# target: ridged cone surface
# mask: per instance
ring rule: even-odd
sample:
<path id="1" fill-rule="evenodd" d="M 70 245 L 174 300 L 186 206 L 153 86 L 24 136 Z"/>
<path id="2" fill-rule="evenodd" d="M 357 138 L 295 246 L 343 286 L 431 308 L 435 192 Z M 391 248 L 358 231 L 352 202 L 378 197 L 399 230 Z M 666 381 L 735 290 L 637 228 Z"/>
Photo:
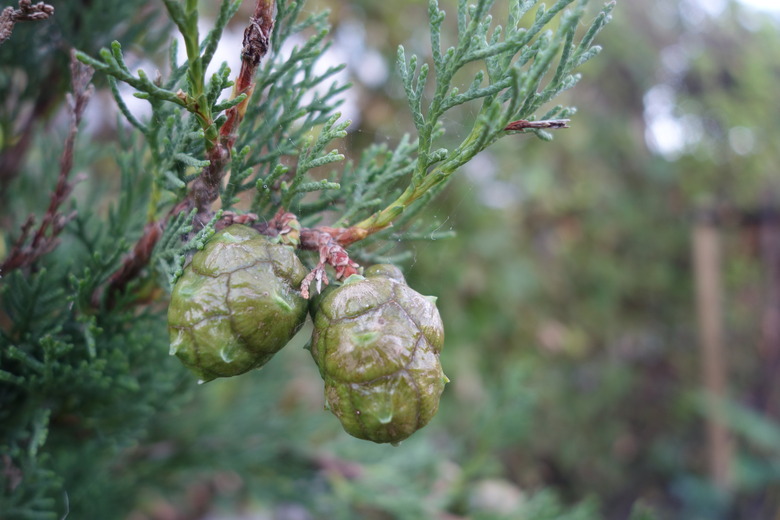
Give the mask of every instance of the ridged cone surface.
<path id="1" fill-rule="evenodd" d="M 291 248 L 273 243 L 250 227 L 233 225 L 215 234 L 201 251 L 197 252 L 174 287 L 168 313 L 171 352 L 204 381 L 237 375 L 262 366 L 291 339 L 305 322 L 307 303 L 300 293 L 299 287 L 307 272 Z"/>
<path id="2" fill-rule="evenodd" d="M 356 437 L 380 443 L 398 443 L 427 424 L 437 411 L 440 397 L 446 381 L 439 359 L 444 339 L 443 324 L 434 303 L 407 286 L 399 270 L 395 266 L 379 265 L 366 269 L 366 279 L 351 280 L 340 287 L 329 290 L 316 302 L 314 312 L 314 329 L 311 351 L 325 383 L 325 395 L 329 408 L 338 418 L 347 433 Z"/>

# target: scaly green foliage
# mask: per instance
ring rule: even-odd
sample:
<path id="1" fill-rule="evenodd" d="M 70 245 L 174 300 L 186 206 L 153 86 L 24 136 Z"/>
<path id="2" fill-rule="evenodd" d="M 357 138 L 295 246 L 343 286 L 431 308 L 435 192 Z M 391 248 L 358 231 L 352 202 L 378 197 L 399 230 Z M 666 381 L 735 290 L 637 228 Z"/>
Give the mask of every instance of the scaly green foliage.
<path id="1" fill-rule="evenodd" d="M 58 42 L 34 43 L 46 31 L 18 32 L 2 48 L 2 54 L 16 57 L 3 63 L 0 87 L 9 103 L 2 113 L 2 182 L 23 192 L 2 217 L 18 221 L 21 202 L 41 198 L 41 182 L 67 186 L 70 170 L 86 170 L 93 182 L 74 200 L 74 218 L 57 212 L 69 196 L 54 197 L 44 217 L 63 224 L 42 232 L 51 247 L 35 249 L 38 237 L 3 235 L 10 255 L 31 249 L 34 253 L 1 277 L 0 284 L 0 511 L 9 518 L 57 518 L 101 513 L 102 518 L 125 513 L 141 487 L 140 480 L 123 474 L 112 488 L 112 460 L 136 469 L 146 463 L 123 459 L 159 416 L 188 396 L 185 372 L 169 355 L 164 320 L 166 296 L 193 252 L 201 248 L 225 218 L 271 223 L 283 209 L 300 217 L 289 226 L 324 232 L 316 224 L 327 224 L 356 233 L 344 243 L 363 261 L 386 259 L 396 241 L 445 236 L 416 217 L 461 166 L 508 132 L 504 129 L 513 119 L 533 119 L 553 98 L 576 83 L 575 69 L 598 52 L 592 40 L 609 18 L 609 4 L 582 35 L 578 28 L 585 15 L 586 0 L 559 0 L 549 10 L 532 0 L 513 1 L 506 26 L 492 26 L 492 0 L 458 1 L 456 45 L 442 50 L 444 14 L 435 0 L 429 3 L 432 61 L 429 65 L 399 49 L 398 67 L 416 130 L 393 146 L 375 145 L 364 150 L 356 162 L 335 166 L 346 157 L 333 143 L 346 136 L 349 125 L 336 111 L 348 87 L 331 81 L 343 67 L 315 68 L 329 46 L 326 14 L 306 13 L 303 1 L 280 0 L 276 7 L 267 55 L 249 78 L 234 75 L 224 63 L 210 78 L 205 74 L 227 25 L 239 10 L 240 0 L 223 0 L 211 30 L 201 39 L 199 6 L 196 0 L 164 0 L 169 20 L 156 26 L 161 10 L 140 2 L 104 1 L 57 3 L 55 18 L 70 22 L 57 34 L 73 34 L 63 40 L 78 48 L 77 58 L 97 71 L 97 86 L 105 81 L 130 129 L 117 128 L 115 158 L 118 197 L 109 201 L 99 181 L 107 169 L 95 138 L 63 150 L 58 179 L 54 147 L 32 137 L 65 92 L 62 55 L 50 61 L 31 58 L 57 48 Z M 166 37 L 166 23 L 179 29 L 188 60 L 179 65 L 175 40 L 170 46 L 167 72 L 156 77 L 130 69 L 130 49 L 155 50 Z M 444 116 L 459 105 L 481 104 L 465 138 L 450 149 L 440 147 L 446 127 Z M 133 113 L 121 96 L 125 84 L 151 106 L 149 118 Z M 393 506 L 383 501 L 380 505 L 399 514 L 425 514 L 409 503 Z M 361 508 L 347 490 L 334 509 L 346 504 L 352 516 Z M 542 118 L 568 117 L 572 108 L 546 108 Z M 30 120 L 19 121 L 23 109 L 17 99 L 32 101 Z M 265 453 L 263 459 L 286 469 L 283 455 Z M 461 93 L 455 86 L 462 74 L 470 75 L 469 87 Z M 538 511 L 559 511 L 558 502 L 546 509 L 542 497 Z M 366 485 L 375 492 L 385 477 Z M 318 459 L 302 448 L 307 463 Z M 246 437 L 254 422 L 238 430 Z M 352 483 L 354 493 L 367 487 Z"/>
<path id="2" fill-rule="evenodd" d="M 534 21 L 527 29 L 519 24 L 537 2 L 533 1 L 519 1 L 513 4 L 505 30 L 500 25 L 492 29 L 489 13 L 493 0 L 482 0 L 470 7 L 466 1 L 460 1 L 458 7 L 458 44 L 443 51 L 441 47 L 441 28 L 445 15 L 435 0 L 430 0 L 429 7 L 434 78 L 434 94 L 425 109 L 423 99 L 426 90 L 429 65 L 424 63 L 418 68 L 418 57 L 413 55 L 407 60 L 403 46 L 398 49 L 398 67 L 418 134 L 415 166 L 409 184 L 401 195 L 384 209 L 359 223 L 358 227 L 383 228 L 389 225 L 413 203 L 428 192 L 440 189 L 452 173 L 506 133 L 505 128 L 512 120 L 532 118 L 535 111 L 562 92 L 574 86 L 580 77 L 571 71 L 598 53 L 600 48 L 592 45 L 593 38 L 608 20 L 613 4 L 608 4 L 579 43 L 574 43 L 576 29 L 584 13 L 586 1 L 578 1 L 574 10 L 564 12 L 555 33 L 541 31 L 573 1 L 560 0 L 548 11 L 542 5 L 536 12 Z M 452 150 L 434 147 L 441 119 L 447 111 L 461 104 L 480 100 L 482 105 L 467 136 Z M 475 73 L 468 89 L 462 93 L 452 83 L 457 73 L 474 62 L 484 63 L 484 69 Z M 544 118 L 567 116 L 572 110 L 556 107 L 547 112 Z M 545 86 L 541 86 L 545 76 L 554 64 L 556 57 L 559 61 L 553 76 Z"/>

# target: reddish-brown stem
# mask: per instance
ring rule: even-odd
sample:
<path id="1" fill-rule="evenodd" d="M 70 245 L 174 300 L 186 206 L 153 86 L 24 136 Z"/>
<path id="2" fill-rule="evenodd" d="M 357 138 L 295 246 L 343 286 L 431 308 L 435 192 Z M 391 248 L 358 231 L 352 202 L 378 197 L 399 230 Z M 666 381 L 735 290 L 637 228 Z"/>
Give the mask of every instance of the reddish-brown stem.
<path id="1" fill-rule="evenodd" d="M 219 197 L 220 186 L 229 166 L 233 147 L 237 139 L 237 130 L 244 117 L 254 86 L 253 79 L 261 61 L 268 51 L 274 23 L 275 0 L 258 0 L 249 25 L 245 31 L 241 56 L 242 60 L 241 68 L 234 85 L 233 98 L 243 94 L 247 95 L 246 99 L 227 111 L 227 119 L 220 129 L 218 141 L 207 153 L 208 164 L 192 184 L 187 197 L 175 207 L 163 218 L 146 226 L 143 234 L 133 249 L 124 260 L 122 266 L 110 278 L 108 288 L 109 295 L 117 291 L 123 290 L 131 280 L 138 276 L 150 260 L 154 247 L 161 236 L 168 219 L 181 212 L 197 208 L 195 224 L 206 225 L 213 215 L 211 206 Z M 101 293 L 100 289 L 92 299 L 99 302 Z"/>
<path id="2" fill-rule="evenodd" d="M 519 131 L 527 129 L 554 129 L 569 128 L 568 123 L 571 121 L 568 119 L 557 119 L 553 120 L 543 120 L 537 121 L 519 120 L 511 122 L 503 129 L 506 131 Z"/>
<path id="3" fill-rule="evenodd" d="M 341 280 L 359 272 L 360 266 L 350 259 L 349 255 L 343 245 L 339 242 L 338 237 L 350 239 L 352 238 L 347 232 L 351 229 L 320 227 L 301 230 L 301 248 L 319 251 L 319 261 L 316 267 L 303 279 L 301 286 L 302 296 L 307 299 L 311 296 L 309 288 L 312 282 L 316 282 L 317 290 L 321 292 L 322 284 L 329 284 L 325 269 L 325 265 L 330 265 L 336 270 L 336 278 Z"/>
<path id="4" fill-rule="evenodd" d="M 228 167 L 232 150 L 237 138 L 237 130 L 244 117 L 254 86 L 253 79 L 261 60 L 268 51 L 274 23 L 274 0 L 258 0 L 254 13 L 244 34 L 241 69 L 236 79 L 232 96 L 247 95 L 246 99 L 227 111 L 227 119 L 220 129 L 218 142 L 209 151 L 207 157 L 210 163 L 193 183 L 187 198 L 177 205 L 164 219 L 147 225 L 142 236 L 120 268 L 109 280 L 109 294 L 125 289 L 128 283 L 140 274 L 151 258 L 154 247 L 161 236 L 166 222 L 173 215 L 197 208 L 196 222 L 205 225 L 212 217 L 211 205 L 219 196 L 219 188 Z M 285 243 L 297 244 L 302 249 L 320 252 L 320 261 L 304 283 L 301 289 L 308 298 L 308 284 L 316 280 L 318 284 L 327 283 L 324 267 L 330 265 L 335 268 L 337 280 L 358 272 L 359 266 L 350 259 L 345 247 L 363 239 L 382 228 L 370 229 L 358 227 L 336 228 L 324 226 L 300 229 L 296 226 L 291 226 L 291 221 L 298 221 L 293 214 L 280 210 L 271 221 L 252 225 L 260 232 L 273 237 L 284 235 Z M 227 212 L 216 228 L 222 228 L 233 223 L 250 224 L 258 218 L 253 215 L 238 216 Z M 98 304 L 101 292 L 96 292 L 93 303 Z"/>
<path id="5" fill-rule="evenodd" d="M 54 7 L 43 2 L 39 2 L 36 4 L 32 4 L 31 0 L 20 0 L 18 10 L 11 7 L 6 7 L 0 14 L 0 44 L 6 41 L 12 34 L 15 23 L 21 21 L 33 21 L 49 19 L 54 13 Z"/>
<path id="6" fill-rule="evenodd" d="M 162 235 L 163 231 L 163 226 L 161 221 L 157 221 L 146 224 L 141 239 L 136 243 L 132 251 L 128 254 L 120 268 L 112 274 L 108 281 L 108 289 L 109 293 L 107 304 L 110 307 L 113 303 L 113 295 L 124 290 L 129 282 L 136 278 L 143 270 L 147 265 L 156 244 Z M 99 306 L 103 290 L 99 289 L 92 294 L 92 306 Z"/>
<path id="7" fill-rule="evenodd" d="M 306 276 L 301 285 L 301 294 L 308 299 L 310 295 L 309 286 L 315 281 L 318 292 L 323 285 L 329 284 L 325 268 L 328 264 L 335 269 L 336 279 L 341 280 L 359 272 L 360 266 L 351 260 L 345 246 L 360 240 L 368 236 L 369 232 L 363 229 L 354 227 L 346 228 L 334 228 L 326 226 L 320 226 L 313 228 L 301 228 L 296 215 L 280 208 L 271 220 L 252 223 L 258 217 L 252 214 L 242 216 L 242 222 L 238 222 L 232 214 L 227 216 L 225 226 L 234 223 L 240 223 L 249 225 L 264 235 L 278 239 L 280 243 L 306 250 L 316 251 L 320 254 L 318 263 L 312 271 Z M 224 227 L 221 222 L 217 227 Z"/>
<path id="8" fill-rule="evenodd" d="M 249 99 L 254 87 L 253 79 L 261 60 L 267 53 L 274 24 L 274 0 L 258 0 L 254 14 L 244 33 L 241 68 L 235 82 L 232 96 L 233 98 L 246 93 L 246 99 L 227 111 L 227 119 L 220 129 L 218 144 L 210 149 L 207 158 L 210 163 L 192 184 L 189 197 L 193 199 L 195 206 L 198 210 L 197 220 L 202 226 L 211 218 L 211 205 L 219 196 L 219 186 L 227 171 L 233 147 L 237 138 L 237 130 L 244 117 Z"/>
<path id="9" fill-rule="evenodd" d="M 235 98 L 242 94 L 247 94 L 245 100 L 227 111 L 227 120 L 220 129 L 220 137 L 223 143 L 232 148 L 237 137 L 236 131 L 244 116 L 254 88 L 253 80 L 261 59 L 267 54 L 274 23 L 273 13 L 274 9 L 274 0 L 259 0 L 249 24 L 244 32 L 242 54 L 242 66 L 234 84 L 232 97 Z"/>
<path id="10" fill-rule="evenodd" d="M 344 228 L 333 228 L 325 226 L 319 226 L 315 228 L 305 228 L 301 230 L 301 248 L 309 250 L 316 250 L 321 236 L 325 234 L 331 237 L 333 241 L 343 247 L 347 246 L 364 239 L 370 235 L 369 230 L 354 227 Z"/>
<path id="11" fill-rule="evenodd" d="M 0 274 L 5 274 L 14 269 L 28 267 L 42 256 L 54 250 L 59 243 L 59 235 L 67 223 L 75 217 L 75 212 L 66 215 L 59 212 L 61 206 L 72 192 L 73 184 L 68 178 L 72 170 L 75 142 L 79 125 L 93 89 L 90 84 L 94 70 L 80 63 L 72 52 L 71 63 L 71 73 L 73 94 L 68 96 L 72 117 L 71 125 L 60 160 L 60 166 L 57 184 L 51 195 L 48 207 L 38 228 L 32 233 L 34 217 L 30 215 L 22 226 L 20 235 L 8 256 L 0 266 Z"/>

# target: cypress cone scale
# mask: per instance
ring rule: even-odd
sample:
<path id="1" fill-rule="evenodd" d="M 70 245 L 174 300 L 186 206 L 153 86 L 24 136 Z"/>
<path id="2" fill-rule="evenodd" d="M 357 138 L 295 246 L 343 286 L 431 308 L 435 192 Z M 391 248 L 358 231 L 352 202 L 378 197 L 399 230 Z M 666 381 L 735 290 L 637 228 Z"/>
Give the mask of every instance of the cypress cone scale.
<path id="1" fill-rule="evenodd" d="M 273 243 L 250 227 L 233 225 L 213 235 L 202 251 L 196 253 L 173 289 L 168 314 L 171 354 L 176 356 L 204 382 L 220 377 L 234 376 L 262 366 L 291 339 L 305 322 L 307 303 L 298 290 L 307 272 L 291 248 Z"/>
<path id="2" fill-rule="evenodd" d="M 447 379 L 442 370 L 439 358 L 444 338 L 443 324 L 433 301 L 408 287 L 398 268 L 388 265 L 377 265 L 366 270 L 365 277 L 353 276 L 340 287 L 327 290 L 314 304 L 314 328 L 311 351 L 325 384 L 325 395 L 328 407 L 339 420 L 347 433 L 358 438 L 380 443 L 399 443 L 428 423 L 438 410 L 439 400 Z"/>

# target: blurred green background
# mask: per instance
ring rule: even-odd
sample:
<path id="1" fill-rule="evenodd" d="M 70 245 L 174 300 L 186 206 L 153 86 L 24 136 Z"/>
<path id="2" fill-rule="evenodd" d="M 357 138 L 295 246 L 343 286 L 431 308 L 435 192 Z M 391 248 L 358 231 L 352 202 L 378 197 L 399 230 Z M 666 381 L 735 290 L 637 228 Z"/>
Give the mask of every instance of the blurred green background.
<path id="1" fill-rule="evenodd" d="M 598 40 L 604 52 L 582 70 L 584 80 L 561 101 L 579 108 L 568 130 L 557 131 L 551 144 L 521 134 L 507 137 L 464 168 L 424 217 L 458 233 L 454 239 L 413 243 L 411 260 L 403 266 L 412 288 L 437 297 L 447 333 L 442 362 L 449 379 L 437 418 L 397 449 L 349 438 L 323 406 L 322 383 L 305 345 L 307 329 L 261 371 L 191 389 L 189 401 L 156 419 L 145 439 L 111 462 L 95 486 L 72 490 L 71 500 L 94 503 L 94 518 L 169 520 L 224 518 L 291 520 L 326 519 L 523 519 L 776 519 L 780 514 L 780 249 L 780 176 L 777 171 L 780 134 L 780 14 L 725 0 L 623 0 Z M 378 140 L 393 144 L 413 126 L 392 66 L 397 45 L 425 54 L 427 46 L 426 4 L 418 1 L 312 0 L 306 10 L 331 9 L 334 45 L 328 59 L 346 61 L 355 88 L 345 104 L 345 115 L 356 120 L 345 143 L 346 155 L 356 158 L 363 147 Z M 476 110 L 467 106 L 446 120 L 448 136 L 461 138 Z M 115 492 L 106 496 L 104 477 L 112 480 Z M 497 1 L 496 21 L 506 3 Z M 205 13 L 218 7 L 203 2 Z M 441 2 L 451 12 L 454 2 Z"/>

